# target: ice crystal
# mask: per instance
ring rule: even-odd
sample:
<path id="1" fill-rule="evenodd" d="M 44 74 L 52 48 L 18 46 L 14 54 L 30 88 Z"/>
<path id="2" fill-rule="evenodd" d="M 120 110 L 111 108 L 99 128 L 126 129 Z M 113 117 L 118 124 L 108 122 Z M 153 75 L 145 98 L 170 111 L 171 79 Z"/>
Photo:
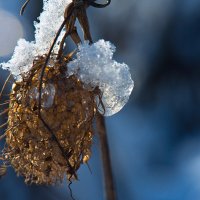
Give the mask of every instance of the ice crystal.
<path id="1" fill-rule="evenodd" d="M 29 71 L 35 57 L 46 54 L 48 51 L 57 32 L 64 19 L 64 10 L 71 0 L 43 0 L 43 11 L 40 15 L 38 19 L 39 22 L 34 22 L 35 29 L 35 41 L 29 42 L 24 39 L 20 39 L 14 51 L 12 58 L 6 63 L 2 63 L 1 66 L 4 69 L 9 69 L 16 79 L 20 79 L 22 73 Z M 63 37 L 64 31 L 62 31 L 57 41 L 57 43 L 54 47 L 54 52 L 57 52 L 58 48 L 58 44 L 62 37 Z"/>
<path id="2" fill-rule="evenodd" d="M 53 84 L 49 83 L 47 84 L 42 86 L 41 95 L 42 102 L 41 106 L 44 108 L 50 108 L 53 104 L 56 91 L 56 90 Z M 33 88 L 30 92 L 29 96 L 30 98 L 35 99 L 38 101 L 39 101 L 39 92 L 37 87 Z"/>
<path id="3" fill-rule="evenodd" d="M 97 86 L 99 87 L 103 94 L 102 98 L 103 104 L 105 108 L 104 116 L 109 116 L 114 114 L 121 110 L 122 108 L 127 102 L 134 86 L 134 82 L 131 78 L 131 75 L 129 71 L 129 67 L 124 63 L 121 64 L 113 60 L 113 54 L 115 51 L 115 46 L 110 43 L 103 40 L 100 40 L 92 45 L 85 43 L 79 46 L 79 50 L 77 54 L 77 58 L 68 64 L 68 75 L 77 74 L 80 79 L 85 83 L 91 85 L 93 88 Z M 103 113 L 103 109 L 101 108 L 98 110 Z"/>

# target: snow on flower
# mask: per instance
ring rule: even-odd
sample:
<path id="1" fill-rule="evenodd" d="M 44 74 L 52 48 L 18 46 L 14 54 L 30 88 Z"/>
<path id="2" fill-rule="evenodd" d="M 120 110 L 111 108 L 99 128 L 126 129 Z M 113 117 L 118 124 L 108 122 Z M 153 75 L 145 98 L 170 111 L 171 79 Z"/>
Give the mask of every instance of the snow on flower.
<path id="1" fill-rule="evenodd" d="M 102 40 L 100 40 L 92 45 L 85 43 L 79 46 L 79 50 L 77 54 L 77 58 L 68 64 L 68 71 L 69 75 L 73 74 L 77 74 L 81 80 L 81 81 L 94 87 L 98 86 L 103 94 L 102 99 L 105 109 L 104 116 L 109 116 L 114 114 L 121 110 L 128 100 L 134 86 L 134 82 L 131 78 L 131 75 L 129 71 L 129 67 L 123 63 L 121 64 L 112 59 L 115 51 L 115 46 L 109 42 Z M 103 109 L 98 110 L 103 113 Z"/>
<path id="2" fill-rule="evenodd" d="M 86 42 L 80 45 L 75 59 L 68 64 L 68 74 L 75 74 L 85 83 L 92 86 L 94 89 L 97 85 L 103 94 L 102 101 L 105 108 L 105 114 L 103 107 L 98 110 L 106 116 L 110 116 L 120 111 L 127 102 L 134 86 L 134 82 L 132 81 L 128 66 L 123 63 L 121 64 L 113 60 L 113 54 L 115 51 L 115 46 L 110 43 L 100 39 L 99 41 L 91 45 Z M 59 28 L 63 21 L 64 10 L 71 0 L 43 0 L 44 4 L 42 14 L 38 17 L 39 22 L 34 22 L 35 29 L 35 41 L 29 42 L 24 39 L 19 40 L 12 57 L 7 63 L 0 64 L 3 69 L 9 70 L 17 80 L 21 80 L 21 74 L 29 71 L 32 66 L 34 59 L 47 53 Z M 64 31 L 62 31 L 54 48 L 54 53 L 58 52 L 59 43 L 64 35 Z"/>
<path id="3" fill-rule="evenodd" d="M 39 22 L 34 22 L 35 30 L 35 41 L 29 42 L 24 39 L 20 39 L 14 51 L 12 58 L 6 63 L 0 64 L 2 68 L 10 71 L 16 79 L 20 79 L 22 77 L 19 75 L 30 70 L 32 64 L 35 57 L 43 55 L 47 53 L 58 30 L 64 19 L 64 11 L 66 7 L 72 0 L 43 0 L 43 11 L 40 15 L 38 19 Z M 54 47 L 54 52 L 57 52 L 59 46 L 58 44 L 61 40 L 64 34 L 64 31 L 62 31 L 59 38 L 58 37 L 57 43 Z"/>

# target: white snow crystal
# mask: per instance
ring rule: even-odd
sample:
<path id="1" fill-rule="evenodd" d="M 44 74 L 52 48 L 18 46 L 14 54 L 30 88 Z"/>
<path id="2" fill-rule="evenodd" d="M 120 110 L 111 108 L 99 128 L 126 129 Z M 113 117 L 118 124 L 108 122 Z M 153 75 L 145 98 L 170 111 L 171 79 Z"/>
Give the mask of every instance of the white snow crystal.
<path id="1" fill-rule="evenodd" d="M 123 63 L 121 64 L 113 60 L 113 54 L 115 51 L 115 46 L 110 43 L 100 39 L 99 41 L 91 45 L 84 43 L 79 46 L 79 50 L 77 53 L 77 58 L 68 64 L 68 75 L 75 74 L 87 85 L 91 85 L 94 89 L 97 85 L 103 94 L 102 101 L 105 108 L 105 113 L 103 113 L 104 109 L 99 106 L 99 111 L 105 115 L 108 116 L 112 115 L 118 112 L 127 102 L 134 86 L 134 82 L 132 81 L 128 66 Z M 42 14 L 38 17 L 39 22 L 34 22 L 35 29 L 35 41 L 29 42 L 24 39 L 19 40 L 12 57 L 7 63 L 1 63 L 0 66 L 4 69 L 9 69 L 16 79 L 21 79 L 21 74 L 29 71 L 35 58 L 42 55 L 47 54 L 58 30 L 64 19 L 64 11 L 66 7 L 72 0 L 43 0 L 44 4 Z M 54 95 L 55 92 L 53 87 L 49 87 L 49 89 L 43 92 L 43 96 Z M 58 44 L 63 37 L 64 31 L 62 31 L 53 50 L 56 54 L 59 46 Z M 52 99 L 47 99 L 47 103 L 44 107 L 49 107 L 52 103 Z M 97 105 L 101 105 L 96 98 Z"/>
<path id="2" fill-rule="evenodd" d="M 14 51 L 14 53 L 12 59 L 6 63 L 2 63 L 2 68 L 10 70 L 13 75 L 18 79 L 20 79 L 20 74 L 29 70 L 31 67 L 35 55 L 35 44 L 32 42 L 27 42 L 26 40 L 22 39 L 20 39 Z"/>
<path id="3" fill-rule="evenodd" d="M 42 102 L 41 106 L 44 108 L 49 108 L 53 105 L 54 101 L 54 97 L 55 97 L 56 90 L 54 85 L 50 83 L 48 83 L 42 86 L 41 95 Z M 37 99 L 35 100 L 39 101 L 39 93 L 38 88 L 34 87 L 36 88 L 33 88 L 30 92 L 29 97 L 33 99 Z"/>
<path id="4" fill-rule="evenodd" d="M 64 11 L 66 7 L 72 0 L 43 0 L 43 11 L 38 18 L 39 22 L 34 22 L 35 28 L 36 28 L 35 33 L 35 41 L 29 42 L 23 39 L 19 40 L 12 57 L 7 63 L 1 63 L 1 68 L 10 70 L 16 79 L 20 79 L 20 74 L 28 71 L 32 64 L 35 57 L 46 54 L 50 48 L 51 45 L 58 30 L 64 19 Z M 64 31 L 62 31 L 57 41 L 57 43 L 54 47 L 54 52 L 58 52 L 58 43 L 62 38 L 64 34 Z"/>
<path id="5" fill-rule="evenodd" d="M 104 116 L 110 116 L 120 111 L 127 102 L 134 86 L 134 82 L 131 78 L 131 75 L 129 71 L 129 67 L 123 63 L 121 64 L 112 59 L 115 51 L 115 46 L 110 43 L 103 40 L 99 40 L 99 41 L 91 45 L 85 43 L 79 46 L 79 50 L 77 54 L 77 58 L 68 64 L 68 73 L 69 75 L 73 74 L 77 74 L 80 79 L 85 83 L 90 85 L 93 87 L 99 86 L 100 89 L 103 93 L 102 99 L 105 109 Z M 98 110 L 103 114 L 103 109 L 101 108 Z"/>

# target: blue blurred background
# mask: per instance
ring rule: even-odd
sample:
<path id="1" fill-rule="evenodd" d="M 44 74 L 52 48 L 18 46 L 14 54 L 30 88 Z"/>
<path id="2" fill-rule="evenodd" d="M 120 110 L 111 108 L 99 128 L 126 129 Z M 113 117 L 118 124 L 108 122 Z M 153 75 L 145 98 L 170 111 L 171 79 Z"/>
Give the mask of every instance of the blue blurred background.
<path id="1" fill-rule="evenodd" d="M 200 200 L 200 77 L 200 0 L 129 0 L 123 1 L 113 0 L 112 4 L 104 9 L 89 8 L 88 12 L 94 41 L 103 38 L 115 44 L 117 48 L 115 59 L 120 62 L 126 62 L 130 67 L 133 78 L 135 82 L 135 87 L 128 103 L 122 111 L 113 116 L 106 118 L 111 156 L 118 199 L 123 200 Z M 12 54 L 17 41 L 21 37 L 30 41 L 34 39 L 34 28 L 32 24 L 42 10 L 42 0 L 32 0 L 28 6 L 23 17 L 19 17 L 19 12 L 24 0 L 0 0 L 0 62 L 8 60 Z M 60 200 L 70 199 L 66 181 L 62 184 L 54 187 L 38 186 L 28 186 L 24 184 L 23 178 L 17 177 L 13 170 L 9 169 L 8 174 L 0 180 L 0 200 L 31 200 L 35 199 Z M 104 200 L 102 180 L 103 180 L 98 138 L 96 137 L 94 141 L 92 158 L 89 163 L 92 170 L 92 175 L 86 166 L 82 166 L 79 172 L 79 181 L 73 183 L 72 188 L 76 200 Z M 0 75 L 1 87 L 8 73 L 0 69 Z M 7 118 L 1 118 L 1 123 Z"/>

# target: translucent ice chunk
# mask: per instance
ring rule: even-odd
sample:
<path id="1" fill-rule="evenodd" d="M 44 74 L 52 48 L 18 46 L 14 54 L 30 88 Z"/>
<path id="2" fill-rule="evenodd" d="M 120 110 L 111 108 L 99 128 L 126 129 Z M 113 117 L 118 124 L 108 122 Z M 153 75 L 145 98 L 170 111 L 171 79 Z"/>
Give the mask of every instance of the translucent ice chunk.
<path id="1" fill-rule="evenodd" d="M 44 108 L 49 108 L 53 105 L 54 101 L 55 94 L 56 92 L 55 88 L 53 84 L 49 83 L 50 84 L 43 85 L 41 93 L 42 93 L 41 96 L 41 106 Z M 33 88 L 30 92 L 29 96 L 31 97 L 29 98 L 36 99 L 38 102 L 39 98 L 39 93 L 38 88 Z"/>
<path id="2" fill-rule="evenodd" d="M 134 86 L 134 82 L 131 78 L 131 75 L 129 71 L 129 67 L 124 63 L 121 64 L 112 59 L 115 51 L 115 46 L 110 43 L 103 40 L 98 41 L 90 46 L 87 42 L 79 46 L 79 50 L 77 54 L 77 58 L 68 64 L 68 75 L 75 74 L 85 83 L 90 85 L 94 87 L 98 86 L 103 93 L 102 100 L 103 104 L 105 108 L 104 116 L 110 116 L 120 111 L 127 102 L 132 91 Z M 103 114 L 103 108 L 99 107 L 99 111 Z"/>

